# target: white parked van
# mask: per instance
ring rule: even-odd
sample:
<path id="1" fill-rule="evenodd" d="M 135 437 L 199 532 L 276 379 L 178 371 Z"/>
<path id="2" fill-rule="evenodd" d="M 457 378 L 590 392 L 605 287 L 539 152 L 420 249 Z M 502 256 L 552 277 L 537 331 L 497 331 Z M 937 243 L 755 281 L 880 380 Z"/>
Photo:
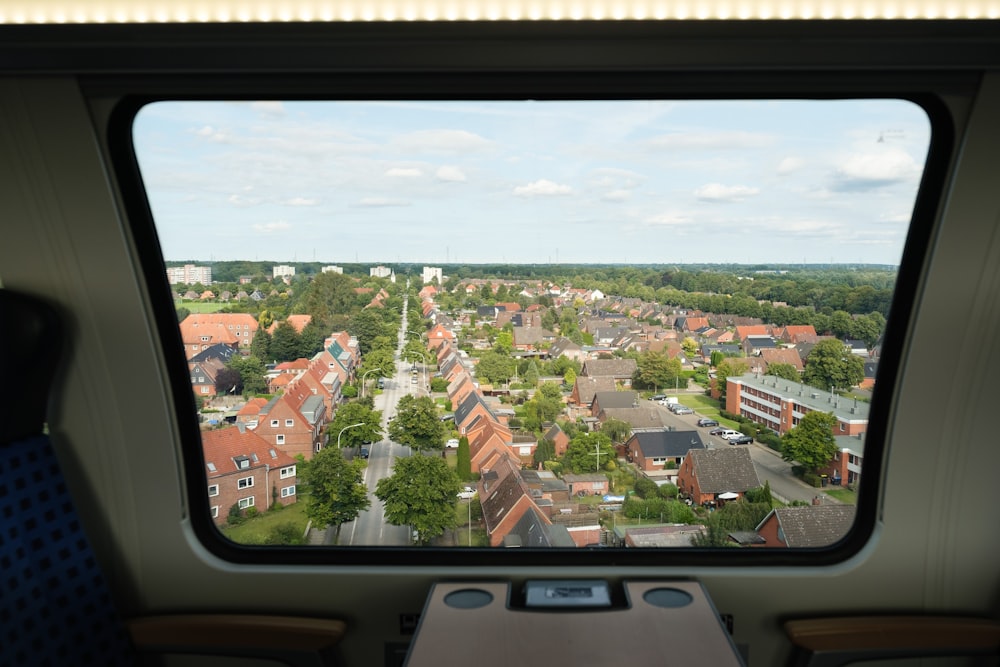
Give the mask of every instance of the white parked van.
<path id="1" fill-rule="evenodd" d="M 721 438 L 728 440 L 735 437 L 739 437 L 743 435 L 741 432 L 733 430 L 726 430 L 719 434 Z"/>

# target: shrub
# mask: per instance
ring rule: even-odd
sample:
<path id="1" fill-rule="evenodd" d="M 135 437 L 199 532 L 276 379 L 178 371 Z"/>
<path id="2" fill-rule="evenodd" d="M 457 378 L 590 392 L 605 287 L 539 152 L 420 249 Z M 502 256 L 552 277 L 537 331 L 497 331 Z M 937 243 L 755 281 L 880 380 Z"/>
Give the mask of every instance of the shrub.
<path id="1" fill-rule="evenodd" d="M 255 507 L 251 506 L 246 511 L 246 515 L 247 519 L 251 519 L 256 517 L 259 513 L 259 510 Z"/>
<path id="2" fill-rule="evenodd" d="M 271 545 L 295 545 L 304 544 L 305 541 L 302 532 L 294 524 L 289 522 L 276 525 L 272 528 L 267 536 L 264 540 L 264 544 Z"/>
<path id="3" fill-rule="evenodd" d="M 821 478 L 814 473 L 803 473 L 802 478 L 805 483 L 817 488 L 821 487 Z"/>

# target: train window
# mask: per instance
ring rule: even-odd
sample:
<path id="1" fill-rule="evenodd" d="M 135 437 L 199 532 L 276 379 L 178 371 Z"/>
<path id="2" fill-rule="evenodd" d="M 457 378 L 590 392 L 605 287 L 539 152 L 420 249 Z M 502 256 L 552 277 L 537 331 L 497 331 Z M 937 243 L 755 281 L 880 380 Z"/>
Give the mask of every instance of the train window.
<path id="1" fill-rule="evenodd" d="M 232 558 L 367 562 L 456 562 L 471 549 L 485 562 L 544 562 L 548 558 L 644 563 L 699 562 L 820 562 L 870 518 L 861 543 L 871 532 L 891 385 L 913 293 L 898 297 L 901 271 L 919 271 L 929 234 L 911 225 L 932 141 L 929 105 L 895 97 L 831 99 L 705 99 L 266 101 L 164 100 L 135 105 L 130 137 L 160 252 L 141 250 L 152 292 L 177 332 L 163 335 L 183 421 L 191 424 L 184 445 L 193 518 L 203 538 Z"/>

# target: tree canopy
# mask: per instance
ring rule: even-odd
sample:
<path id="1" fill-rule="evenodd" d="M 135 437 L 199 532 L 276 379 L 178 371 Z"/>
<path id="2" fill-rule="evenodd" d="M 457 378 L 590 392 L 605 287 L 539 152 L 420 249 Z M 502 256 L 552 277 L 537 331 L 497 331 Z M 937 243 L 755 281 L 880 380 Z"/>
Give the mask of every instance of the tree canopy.
<path id="1" fill-rule="evenodd" d="M 396 416 L 389 426 L 389 435 L 392 440 L 400 444 L 420 450 L 442 450 L 444 445 L 445 426 L 438 416 L 436 406 L 431 398 L 426 396 L 417 397 L 407 393 L 398 401 Z"/>
<path id="2" fill-rule="evenodd" d="M 410 525 L 416 531 L 418 543 L 425 544 L 457 524 L 456 508 L 459 483 L 457 476 L 444 459 L 416 454 L 412 456 L 396 459 L 393 475 L 379 480 L 374 494 L 384 503 L 386 521 L 393 525 Z"/>
<path id="3" fill-rule="evenodd" d="M 809 354 L 803 376 L 803 381 L 812 386 L 826 390 L 837 388 L 846 389 L 858 385 L 864 378 L 864 361 L 858 356 L 851 353 L 841 341 L 833 339 L 828 339 L 818 342 Z"/>
<path id="4" fill-rule="evenodd" d="M 811 411 L 804 416 L 795 427 L 786 433 L 781 439 L 781 453 L 784 460 L 797 462 L 810 472 L 815 472 L 827 464 L 837 452 L 833 431 L 837 421 L 833 414 L 816 411 Z"/>
<path id="5" fill-rule="evenodd" d="M 327 447 L 320 451 L 307 463 L 301 465 L 299 472 L 310 493 L 305 494 L 306 508 L 306 515 L 317 526 L 335 525 L 338 537 L 341 524 L 354 520 L 360 512 L 368 508 L 370 503 L 363 480 L 364 463 L 360 460 L 348 462 L 343 457 L 341 451 L 335 448 Z"/>
<path id="6" fill-rule="evenodd" d="M 382 439 L 381 418 L 381 412 L 372 409 L 364 402 L 352 401 L 341 406 L 337 411 L 327 427 L 328 441 L 334 448 L 339 443 L 341 448 L 354 448 L 366 443 L 376 442 Z M 361 426 L 351 427 L 355 424 L 361 424 Z"/>
<path id="7" fill-rule="evenodd" d="M 612 469 L 615 456 L 610 437 L 601 432 L 593 433 L 580 433 L 573 436 L 564 455 L 564 463 L 576 473 L 583 473 L 596 472 L 602 469 Z"/>

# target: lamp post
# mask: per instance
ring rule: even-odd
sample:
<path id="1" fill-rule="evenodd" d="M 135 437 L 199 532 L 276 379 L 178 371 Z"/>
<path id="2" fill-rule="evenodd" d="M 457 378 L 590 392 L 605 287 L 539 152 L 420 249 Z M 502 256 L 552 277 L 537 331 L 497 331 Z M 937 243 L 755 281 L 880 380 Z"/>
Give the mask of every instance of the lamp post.
<path id="1" fill-rule="evenodd" d="M 352 428 L 365 425 L 365 422 L 361 422 L 346 426 L 339 431 L 337 441 L 337 445 L 338 451 L 340 448 L 340 440 L 343 433 L 345 431 Z"/>

